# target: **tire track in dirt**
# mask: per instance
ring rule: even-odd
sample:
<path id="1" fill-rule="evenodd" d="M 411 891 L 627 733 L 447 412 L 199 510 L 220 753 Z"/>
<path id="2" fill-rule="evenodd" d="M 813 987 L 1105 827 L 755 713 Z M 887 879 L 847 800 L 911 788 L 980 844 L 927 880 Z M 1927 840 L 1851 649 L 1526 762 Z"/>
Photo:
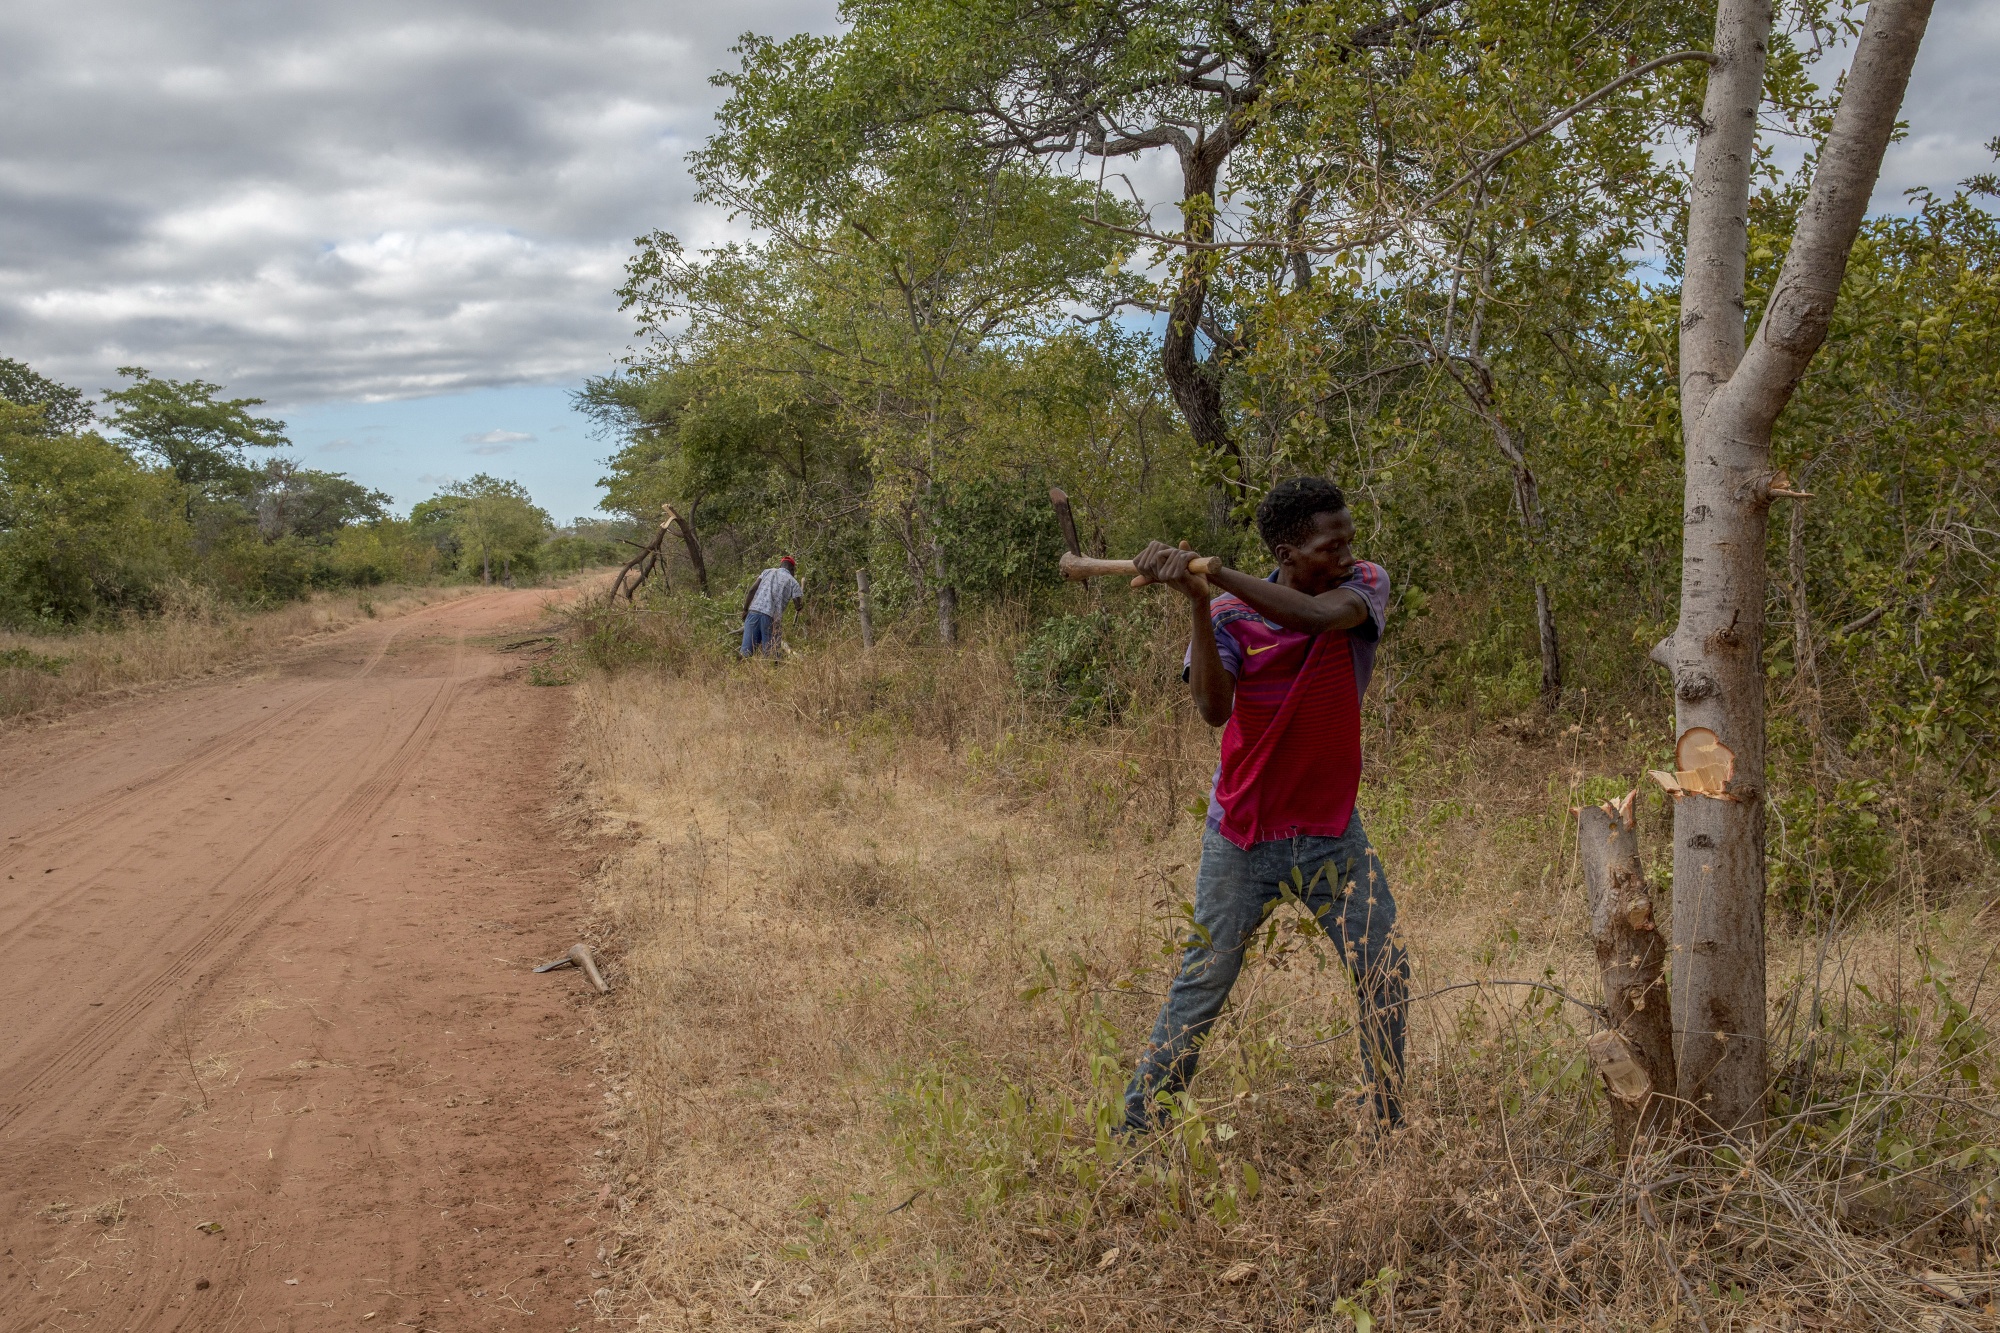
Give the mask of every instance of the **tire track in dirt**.
<path id="1" fill-rule="evenodd" d="M 124 786 L 67 818 L 31 827 L 9 836 L 9 846 L 0 849 L 0 874 L 23 862 L 29 849 L 116 816 L 121 805 L 165 784 L 174 783 L 235 755 L 255 744 L 260 737 L 322 702 L 327 695 L 352 683 L 340 680 L 282 707 L 269 717 L 251 720 L 198 746 L 179 761 Z M 384 659 L 399 627 L 389 624 L 354 679 L 365 678 Z"/>
<path id="2" fill-rule="evenodd" d="M 258 914 L 284 896 L 302 891 L 335 853 L 378 810 L 398 781 L 427 747 L 459 686 L 453 681 L 441 686 L 413 729 L 377 773 L 344 799 L 332 817 L 288 854 L 276 873 L 262 878 L 256 886 L 234 898 L 222 917 L 179 953 L 174 962 L 147 979 L 81 1031 L 69 1036 L 53 1051 L 31 1053 L 0 1076 L 0 1133 L 59 1080 L 78 1077 L 151 1010 L 157 999 L 177 989 L 185 976 L 199 968 L 236 935 L 254 928 Z M 227 884 L 265 847 L 268 837 L 243 855 L 221 882 Z M 16 1081 L 25 1065 L 26 1081 Z"/>
<path id="3" fill-rule="evenodd" d="M 493 591 L 319 640 L 258 677 L 119 704 L 63 734 L 0 736 L 0 831 L 10 808 L 25 815 L 0 858 L 0 934 L 34 954 L 34 968 L 0 973 L 0 1329 L 344 1329 L 374 1311 L 386 1326 L 570 1328 L 583 1322 L 594 1223 L 582 1169 L 595 1105 L 583 992 L 528 968 L 574 939 L 581 865 L 546 829 L 567 714 L 566 691 L 528 688 L 516 663 L 476 639 L 540 617 L 543 595 Z M 95 755 L 88 764 L 64 764 L 63 746 Z"/>

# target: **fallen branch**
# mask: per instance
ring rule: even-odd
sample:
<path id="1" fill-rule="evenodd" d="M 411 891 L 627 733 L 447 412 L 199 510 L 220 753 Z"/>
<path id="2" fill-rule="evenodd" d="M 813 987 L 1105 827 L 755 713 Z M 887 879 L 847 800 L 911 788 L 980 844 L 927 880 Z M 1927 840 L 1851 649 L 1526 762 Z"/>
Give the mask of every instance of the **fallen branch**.
<path id="1" fill-rule="evenodd" d="M 1836 632 L 1837 637 L 1849 636 L 1870 628 L 1882 619 L 1889 612 L 1889 604 L 1885 604 L 1840 627 Z"/>
<path id="2" fill-rule="evenodd" d="M 612 989 L 603 978 L 596 965 L 593 954 L 586 945 L 580 943 L 575 945 L 562 957 L 534 968 L 535 973 L 545 973 L 573 966 L 580 968 L 599 994 L 608 994 Z"/>

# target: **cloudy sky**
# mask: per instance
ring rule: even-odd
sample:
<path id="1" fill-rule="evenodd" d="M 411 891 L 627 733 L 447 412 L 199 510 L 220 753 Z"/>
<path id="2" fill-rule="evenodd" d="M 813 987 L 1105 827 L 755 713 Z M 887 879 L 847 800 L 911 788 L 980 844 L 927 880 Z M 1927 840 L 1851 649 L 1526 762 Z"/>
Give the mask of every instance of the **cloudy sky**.
<path id="1" fill-rule="evenodd" d="M 524 480 L 561 519 L 592 508 L 604 447 L 568 409 L 567 392 L 624 353 L 630 330 L 612 295 L 633 235 L 660 225 L 697 244 L 723 237 L 727 221 L 694 203 L 681 159 L 707 133 L 717 94 L 707 81 L 741 31 L 831 30 L 835 0 L 575 1 L 561 5 L 513 0 L 354 0 L 340 5 L 204 0 L 13 0 L 0 6 L 0 352 L 91 392 L 116 383 L 115 368 L 132 363 L 171 377 L 199 376 L 269 400 L 310 465 L 346 471 L 410 504 L 444 480 L 484 470 Z M 1906 185 L 1947 186 L 1985 165 L 1984 141 L 2000 133 L 2000 2 L 1940 0 L 1906 109 L 1912 133 L 1887 166 L 1876 206 L 1898 208 Z"/>

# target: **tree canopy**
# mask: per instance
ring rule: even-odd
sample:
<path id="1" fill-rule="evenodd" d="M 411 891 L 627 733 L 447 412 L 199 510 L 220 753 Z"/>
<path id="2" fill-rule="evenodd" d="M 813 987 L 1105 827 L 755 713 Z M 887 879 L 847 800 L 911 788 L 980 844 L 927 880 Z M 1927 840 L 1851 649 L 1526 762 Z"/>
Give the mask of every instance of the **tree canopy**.
<path id="1" fill-rule="evenodd" d="M 107 423 L 135 448 L 170 467 L 183 484 L 203 494 L 240 493 L 250 480 L 245 448 L 271 448 L 287 446 L 283 421 L 252 416 L 247 409 L 263 405 L 257 398 L 220 399 L 223 387 L 200 380 L 177 381 L 155 378 L 142 367 L 123 367 L 119 374 L 133 382 L 128 387 L 104 391 L 104 400 L 111 408 Z"/>
<path id="2" fill-rule="evenodd" d="M 1439 696 L 1568 708 L 1581 691 L 1636 681 L 1634 655 L 1674 621 L 1681 553 L 1679 349 L 1688 177 L 1676 148 L 1700 135 L 1714 14 L 1688 3 L 1611 16 L 1591 6 L 1222 3 L 870 0 L 845 6 L 839 35 L 744 39 L 714 136 L 689 159 L 704 198 L 754 227 L 757 240 L 691 253 L 665 232 L 641 238 L 623 292 L 642 339 L 628 369 L 588 387 L 582 400 L 617 444 L 606 479 L 610 508 L 650 524 L 672 503 L 731 568 L 753 568 L 780 546 L 833 573 L 868 564 L 886 614 L 924 607 L 947 637 L 955 601 L 1047 593 L 1013 534 L 1054 529 L 1045 488 L 1069 490 L 1087 543 L 1112 552 L 1169 535 L 1232 559 L 1258 559 L 1243 517 L 1273 481 L 1304 470 L 1345 485 L 1366 542 L 1393 570 L 1406 629 L 1398 661 Z M 1783 792 L 1811 794 L 1773 850 L 1786 901 L 1803 906 L 1826 888 L 1815 838 L 1832 837 L 1842 792 L 1878 800 L 1839 756 L 1865 745 L 1989 794 L 1995 657 L 1985 644 L 1995 499 L 1990 180 L 1917 196 L 1909 215 L 1864 225 L 1828 341 L 1775 430 L 1774 458 L 1823 499 L 1774 536 L 1770 560 L 1789 629 L 1771 640 Z M 1830 134 L 1839 87 L 1821 61 L 1855 30 L 1845 10 L 1807 0 L 1785 7 L 1764 46 L 1761 120 L 1813 146 Z M 1751 146 L 1747 317 L 1757 319 L 1796 230 L 1815 159 L 1781 172 L 1767 139 Z"/>
<path id="3" fill-rule="evenodd" d="M 392 497 L 336 472 L 308 468 L 293 456 L 254 453 L 286 446 L 284 422 L 251 413 L 262 403 L 201 380 L 173 381 L 127 367 L 128 386 L 108 393 L 110 435 L 91 430 L 97 412 L 81 393 L 13 360 L 0 362 L 0 627 L 56 628 L 157 611 L 186 586 L 200 584 L 234 603 L 256 605 L 307 595 L 314 589 L 489 576 L 493 567 L 517 576 L 576 570 L 617 557 L 626 524 L 585 520 L 559 533 L 521 484 L 480 475 L 420 504 L 410 520 L 391 514 Z"/>

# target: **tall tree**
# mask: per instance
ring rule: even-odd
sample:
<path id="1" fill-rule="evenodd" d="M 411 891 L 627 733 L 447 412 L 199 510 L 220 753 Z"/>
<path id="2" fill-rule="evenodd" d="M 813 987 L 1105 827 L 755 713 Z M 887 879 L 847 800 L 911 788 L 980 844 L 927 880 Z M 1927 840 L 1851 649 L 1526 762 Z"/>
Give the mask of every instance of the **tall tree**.
<path id="1" fill-rule="evenodd" d="M 1225 375 L 1238 346 L 1227 322 L 1210 305 L 1213 259 L 1198 248 L 1214 239 L 1230 159 L 1250 138 L 1303 48 L 1322 48 L 1340 60 L 1401 51 L 1427 40 L 1458 0 L 1423 0 L 1408 7 L 1356 1 L 1306 6 L 1283 0 L 853 0 L 842 10 L 852 26 L 841 38 L 746 39 L 741 71 L 719 79 L 731 92 L 719 133 L 699 159 L 708 174 L 751 181 L 792 209 L 822 207 L 828 183 L 849 179 L 856 164 L 906 127 L 938 121 L 955 126 L 979 152 L 1006 158 L 1079 159 L 1103 171 L 1111 161 L 1168 153 L 1177 166 L 1176 204 L 1189 257 L 1167 284 L 1159 365 L 1190 431 L 1233 487 L 1243 485 L 1240 446 L 1225 399 Z"/>
<path id="2" fill-rule="evenodd" d="M 1674 800 L 1673 1009 L 1683 1033 L 1678 1059 L 1679 1095 L 1721 1130 L 1754 1132 L 1763 1120 L 1767 1075 L 1765 922 L 1765 689 L 1763 652 L 1768 509 L 1790 489 L 1771 464 L 1772 429 L 1827 333 L 1850 250 L 1863 219 L 1932 7 L 1931 0 L 1872 0 L 1787 254 L 1753 337 L 1745 342 L 1749 204 L 1773 15 L 1770 0 L 1721 0 L 1690 190 L 1680 325 L 1680 387 L 1685 453 L 1681 608 L 1678 625 L 1651 655 L 1672 673 L 1681 753 L 1715 774 Z"/>
<path id="3" fill-rule="evenodd" d="M 358 522 L 380 522 L 388 517 L 392 496 L 366 487 L 342 474 L 308 469 L 289 457 L 269 460 L 255 471 L 252 489 L 246 501 L 255 515 L 260 535 L 268 542 L 289 534 L 312 539 L 331 537 L 339 529 Z"/>
<path id="4" fill-rule="evenodd" d="M 483 584 L 492 584 L 495 559 L 506 563 L 535 549 L 552 525 L 547 513 L 534 504 L 529 491 L 519 483 L 481 473 L 465 481 L 451 483 L 437 495 L 413 507 L 411 521 L 416 527 L 440 530 L 453 539 L 462 558 L 478 560 Z"/>
<path id="5" fill-rule="evenodd" d="M 170 467 L 193 495 L 245 494 L 253 480 L 243 451 L 250 447 L 268 448 L 288 445 L 282 420 L 252 416 L 248 410 L 265 402 L 257 398 L 222 399 L 223 386 L 199 380 L 179 381 L 155 378 L 142 367 L 122 367 L 118 373 L 133 382 L 126 388 L 105 391 L 103 398 L 112 408 L 109 424 L 138 449 Z"/>

